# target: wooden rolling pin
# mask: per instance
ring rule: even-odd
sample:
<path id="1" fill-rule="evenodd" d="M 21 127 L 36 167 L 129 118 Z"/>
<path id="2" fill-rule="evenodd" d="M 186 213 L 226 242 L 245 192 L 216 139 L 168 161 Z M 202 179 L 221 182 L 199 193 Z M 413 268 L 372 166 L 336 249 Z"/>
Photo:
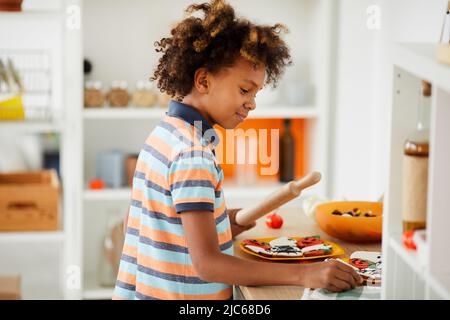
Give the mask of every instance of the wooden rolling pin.
<path id="1" fill-rule="evenodd" d="M 244 226 L 250 225 L 252 222 L 276 209 L 300 195 L 301 191 L 319 182 L 321 178 L 321 174 L 318 172 L 313 172 L 296 181 L 292 181 L 281 187 L 266 198 L 261 202 L 257 204 L 241 210 L 236 213 L 236 221 L 239 225 Z"/>

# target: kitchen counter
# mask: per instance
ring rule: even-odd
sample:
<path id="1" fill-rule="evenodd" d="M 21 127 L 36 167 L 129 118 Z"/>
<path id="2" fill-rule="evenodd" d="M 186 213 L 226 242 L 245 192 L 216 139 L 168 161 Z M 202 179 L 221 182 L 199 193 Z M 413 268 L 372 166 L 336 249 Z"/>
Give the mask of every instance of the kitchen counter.
<path id="1" fill-rule="evenodd" d="M 354 251 L 381 251 L 381 243 L 357 244 L 349 243 L 332 237 L 323 232 L 317 224 L 311 219 L 305 215 L 299 207 L 288 208 L 280 209 L 278 213 L 283 217 L 284 223 L 281 229 L 270 229 L 266 227 L 264 218 L 259 219 L 256 227 L 241 234 L 236 237 L 234 243 L 234 248 L 235 256 L 240 257 L 245 259 L 261 261 L 269 263 L 280 263 L 259 258 L 246 253 L 241 250 L 239 246 L 241 240 L 252 238 L 292 236 L 305 236 L 320 235 L 323 239 L 338 243 L 346 252 L 340 257 L 349 257 Z M 260 286 L 256 287 L 244 286 L 236 286 L 235 291 L 236 295 L 235 299 L 254 300 L 298 300 L 302 297 L 304 288 L 300 286 Z M 304 264 L 310 262 L 300 262 Z M 290 263 L 299 263 L 297 262 L 287 262 Z"/>

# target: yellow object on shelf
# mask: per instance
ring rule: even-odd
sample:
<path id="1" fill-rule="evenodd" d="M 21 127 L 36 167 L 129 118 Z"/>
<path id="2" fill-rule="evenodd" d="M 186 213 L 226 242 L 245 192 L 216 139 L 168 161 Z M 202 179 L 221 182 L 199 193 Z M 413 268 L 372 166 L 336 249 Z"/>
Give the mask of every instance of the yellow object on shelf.
<path id="1" fill-rule="evenodd" d="M 25 118 L 25 114 L 23 106 L 22 96 L 14 96 L 5 100 L 1 99 L 0 100 L 0 120 L 24 120 Z"/>
<path id="2" fill-rule="evenodd" d="M 438 61 L 442 63 L 446 64 L 450 66 L 450 44 L 442 44 L 442 43 L 438 45 L 438 54 L 437 52 Z"/>

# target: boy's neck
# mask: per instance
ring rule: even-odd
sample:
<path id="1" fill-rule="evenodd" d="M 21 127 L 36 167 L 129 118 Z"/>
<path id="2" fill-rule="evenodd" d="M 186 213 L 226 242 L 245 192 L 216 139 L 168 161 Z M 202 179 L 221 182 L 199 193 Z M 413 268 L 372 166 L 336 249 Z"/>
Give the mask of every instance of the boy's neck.
<path id="1" fill-rule="evenodd" d="M 193 94 L 191 93 L 183 98 L 182 103 L 186 104 L 196 109 L 211 125 L 212 126 L 216 124 L 211 117 L 208 112 L 207 112 L 205 107 L 201 100 Z"/>

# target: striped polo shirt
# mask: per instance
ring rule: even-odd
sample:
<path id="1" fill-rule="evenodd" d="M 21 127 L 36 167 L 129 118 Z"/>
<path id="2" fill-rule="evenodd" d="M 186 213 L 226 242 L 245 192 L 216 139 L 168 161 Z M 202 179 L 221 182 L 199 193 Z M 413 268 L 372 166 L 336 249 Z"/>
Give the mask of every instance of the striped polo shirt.
<path id="1" fill-rule="evenodd" d="M 221 252 L 233 256 L 232 235 L 222 189 L 223 173 L 216 158 L 214 149 L 220 141 L 217 134 L 209 123 L 194 107 L 171 100 L 167 114 L 148 137 L 139 155 L 133 180 L 132 193 L 126 234 L 113 299 L 129 299 L 198 300 L 202 299 L 215 300 L 232 299 L 232 285 L 206 282 L 200 278 L 194 268 L 187 246 L 185 234 L 180 215 L 187 211 L 208 211 L 213 213 Z"/>

